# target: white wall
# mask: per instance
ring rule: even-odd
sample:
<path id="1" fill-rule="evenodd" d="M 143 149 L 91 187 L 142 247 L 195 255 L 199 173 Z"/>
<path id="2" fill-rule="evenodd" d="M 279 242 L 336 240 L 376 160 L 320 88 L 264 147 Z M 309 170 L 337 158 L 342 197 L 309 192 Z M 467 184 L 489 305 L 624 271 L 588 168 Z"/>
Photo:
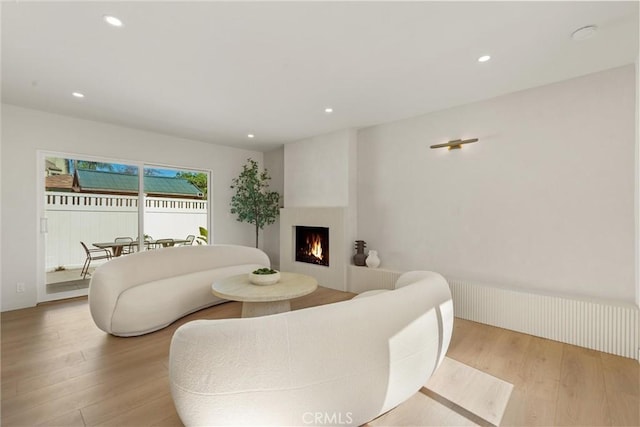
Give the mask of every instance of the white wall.
<path id="1" fill-rule="evenodd" d="M 345 207 L 350 205 L 350 192 L 349 181 L 353 163 L 352 149 L 355 145 L 355 132 L 351 129 L 315 137 L 285 145 L 284 150 L 284 185 L 285 207 Z"/>
<path id="2" fill-rule="evenodd" d="M 635 96 L 636 100 L 635 119 L 635 180 L 635 224 L 636 228 L 635 237 L 635 251 L 636 255 L 635 262 L 636 300 L 636 305 L 640 308 L 640 57 L 637 57 L 635 63 L 636 81 Z"/>
<path id="3" fill-rule="evenodd" d="M 7 105 L 2 105 L 2 167 L 0 172 L 2 187 L 2 246 L 12 250 L 2 252 L 2 310 L 6 310 L 32 306 L 36 303 L 37 257 L 38 249 L 36 245 L 38 234 L 37 190 L 44 173 L 37 169 L 37 149 L 77 154 L 147 162 L 188 168 L 212 170 L 214 243 L 229 243 L 254 246 L 254 229 L 251 225 L 237 222 L 229 212 L 229 203 L 233 192 L 229 187 L 232 179 L 239 174 L 246 159 L 250 157 L 262 163 L 262 153 L 221 146 L 102 123 L 78 119 Z M 25 282 L 27 291 L 19 294 L 15 292 L 17 282 Z"/>
<path id="4" fill-rule="evenodd" d="M 281 206 L 283 206 L 284 200 L 284 147 L 264 153 L 264 166 L 268 171 L 271 177 L 270 188 L 271 191 L 277 191 L 281 196 Z M 274 224 L 269 225 L 264 228 L 262 242 L 263 240 L 263 250 L 267 253 L 274 268 L 280 268 L 280 233 L 279 229 L 280 225 L 279 217 Z"/>
<path id="5" fill-rule="evenodd" d="M 3 284 L 4 283 L 2 279 L 4 271 L 2 259 L 3 253 L 3 234 L 4 224 L 2 221 L 2 216 L 4 195 L 1 191 L 3 181 L 1 170 L 0 173 L 0 197 L 0 218 L 0 311 L 4 307 L 3 302 L 2 292 Z M 1 166 L 3 162 L 3 158 L 2 154 L 3 150 L 2 136 L 2 120 L 0 119 L 0 164 Z M 0 102 L 0 118 L 2 118 L 2 114 L 4 107 Z"/>
<path id="6" fill-rule="evenodd" d="M 363 129 L 358 136 L 358 235 L 378 251 L 385 267 L 401 270 L 420 269 L 436 270 L 447 276 L 486 284 L 635 302 L 634 263 L 635 228 L 634 219 L 635 71 L 632 65 L 410 119 Z M 461 150 L 429 149 L 430 145 L 453 139 L 480 137 L 479 143 L 467 145 Z"/>

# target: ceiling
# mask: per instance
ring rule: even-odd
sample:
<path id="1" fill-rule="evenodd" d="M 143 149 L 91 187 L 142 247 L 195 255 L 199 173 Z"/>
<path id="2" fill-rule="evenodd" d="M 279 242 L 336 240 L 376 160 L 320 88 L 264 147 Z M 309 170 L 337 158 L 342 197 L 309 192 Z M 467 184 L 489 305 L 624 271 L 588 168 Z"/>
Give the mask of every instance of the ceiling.
<path id="1" fill-rule="evenodd" d="M 409 117 L 632 63 L 638 56 L 638 2 L 553 2 L 67 2 L 2 2 L 2 102 L 214 143 L 266 151 L 286 143 L 346 128 L 359 128 Z M 576 28 L 594 24 L 600 29 L 595 37 L 577 43 L 569 37 Z M 103 22 L 104 14 L 118 16 L 125 24 L 119 29 Z M 491 54 L 492 60 L 479 64 L 477 57 Z M 71 95 L 75 90 L 86 96 L 80 100 Z M 324 112 L 326 107 L 333 107 L 331 115 Z"/>

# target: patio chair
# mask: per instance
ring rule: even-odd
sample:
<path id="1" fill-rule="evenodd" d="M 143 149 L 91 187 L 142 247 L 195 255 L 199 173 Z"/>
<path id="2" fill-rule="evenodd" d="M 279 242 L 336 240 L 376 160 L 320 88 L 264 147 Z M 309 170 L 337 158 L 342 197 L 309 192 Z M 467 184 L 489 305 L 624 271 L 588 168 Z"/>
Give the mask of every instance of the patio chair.
<path id="1" fill-rule="evenodd" d="M 195 235 L 188 235 L 185 240 L 187 241 L 183 243 L 179 246 L 191 246 L 193 243 L 195 239 Z"/>
<path id="2" fill-rule="evenodd" d="M 175 239 L 159 239 L 155 241 L 155 244 L 156 248 L 162 248 L 173 247 L 175 243 L 174 240 Z"/>
<path id="3" fill-rule="evenodd" d="M 85 251 L 87 257 L 84 263 L 81 273 L 82 278 L 85 279 L 90 265 L 91 261 L 104 259 L 111 260 L 112 256 L 110 251 L 106 249 L 102 249 L 98 248 L 94 249 L 89 249 L 84 242 L 80 241 L 80 243 Z"/>
<path id="4" fill-rule="evenodd" d="M 123 255 L 129 254 L 134 252 L 133 247 L 133 238 L 129 237 L 118 237 L 114 239 L 115 244 L 116 243 L 122 243 L 126 245 L 122 246 L 120 254 Z"/>

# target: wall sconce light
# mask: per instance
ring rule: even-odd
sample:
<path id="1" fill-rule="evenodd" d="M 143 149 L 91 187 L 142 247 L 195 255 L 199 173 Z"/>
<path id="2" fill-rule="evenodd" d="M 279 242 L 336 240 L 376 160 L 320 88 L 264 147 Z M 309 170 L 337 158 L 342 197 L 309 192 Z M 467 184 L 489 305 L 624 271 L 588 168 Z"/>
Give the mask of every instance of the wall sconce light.
<path id="1" fill-rule="evenodd" d="M 463 144 L 473 143 L 478 141 L 478 138 L 472 138 L 474 139 L 461 140 L 459 139 L 450 141 L 446 143 L 431 145 L 430 148 L 435 149 L 435 148 L 439 148 L 448 147 L 449 150 L 458 149 L 460 149 Z"/>

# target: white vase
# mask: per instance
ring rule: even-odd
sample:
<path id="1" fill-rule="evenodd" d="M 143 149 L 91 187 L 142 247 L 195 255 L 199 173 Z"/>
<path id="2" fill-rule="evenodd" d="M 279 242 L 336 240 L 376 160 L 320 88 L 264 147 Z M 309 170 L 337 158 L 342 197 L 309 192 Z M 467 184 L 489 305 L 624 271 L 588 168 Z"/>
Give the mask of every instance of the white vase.
<path id="1" fill-rule="evenodd" d="M 380 264 L 380 259 L 377 254 L 377 250 L 369 250 L 368 255 L 366 259 L 366 263 L 369 268 L 377 268 Z"/>

